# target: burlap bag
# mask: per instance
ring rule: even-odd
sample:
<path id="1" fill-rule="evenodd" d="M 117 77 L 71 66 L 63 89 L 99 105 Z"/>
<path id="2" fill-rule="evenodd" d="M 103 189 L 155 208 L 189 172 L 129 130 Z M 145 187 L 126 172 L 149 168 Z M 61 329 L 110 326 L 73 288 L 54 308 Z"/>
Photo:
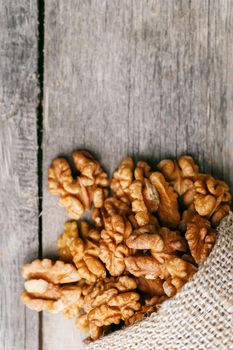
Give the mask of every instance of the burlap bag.
<path id="1" fill-rule="evenodd" d="M 230 213 L 228 217 L 224 219 L 218 229 L 219 233 L 219 237 L 215 246 L 209 257 L 196 274 L 174 298 L 163 303 L 157 313 L 153 313 L 151 316 L 139 323 L 125 329 L 116 332 L 86 346 L 88 350 L 118 350 L 122 349 L 127 350 L 208 350 L 229 350 L 233 349 L 233 213 Z"/>

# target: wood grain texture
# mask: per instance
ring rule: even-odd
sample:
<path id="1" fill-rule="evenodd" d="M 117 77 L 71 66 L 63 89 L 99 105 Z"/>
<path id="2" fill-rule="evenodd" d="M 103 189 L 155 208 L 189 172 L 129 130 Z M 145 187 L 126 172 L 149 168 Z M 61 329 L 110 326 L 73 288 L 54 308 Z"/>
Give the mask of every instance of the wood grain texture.
<path id="1" fill-rule="evenodd" d="M 43 242 L 44 256 L 55 254 L 57 235 L 61 233 L 66 216 L 64 210 L 56 206 L 56 199 L 47 193 L 47 169 L 52 159 L 59 155 L 69 155 L 72 150 L 86 148 L 95 154 L 108 171 L 112 171 L 124 155 L 131 155 L 137 158 L 149 159 L 154 166 L 160 158 L 169 156 L 176 157 L 183 153 L 190 153 L 200 164 L 202 169 L 227 180 L 233 190 L 233 179 L 231 175 L 233 164 L 232 145 L 233 121 L 232 117 L 233 107 L 233 62 L 232 58 L 233 42 L 233 3 L 229 0 L 216 1 L 200 0 L 180 1 L 164 0 L 111 0 L 82 1 L 70 0 L 50 0 L 45 3 L 45 57 L 43 170 L 44 174 L 43 225 Z M 52 316 L 45 314 L 43 320 L 43 350 L 60 349 L 69 344 L 69 349 L 82 349 L 80 342 L 80 335 L 68 321 Z"/>
<path id="2" fill-rule="evenodd" d="M 38 91 L 36 74 L 37 68 L 37 0 L 4 1 L 0 0 L 0 131 L 0 159 L 1 163 L 0 180 L 0 230 L 1 234 L 0 263 L 1 286 L 0 290 L 1 300 L 0 323 L 0 348 L 4 350 L 27 350 L 38 349 L 38 315 L 25 308 L 20 302 L 20 293 L 23 288 L 23 282 L 20 273 L 20 267 L 24 262 L 29 261 L 38 255 L 37 168 L 37 116 L 36 112 Z"/>

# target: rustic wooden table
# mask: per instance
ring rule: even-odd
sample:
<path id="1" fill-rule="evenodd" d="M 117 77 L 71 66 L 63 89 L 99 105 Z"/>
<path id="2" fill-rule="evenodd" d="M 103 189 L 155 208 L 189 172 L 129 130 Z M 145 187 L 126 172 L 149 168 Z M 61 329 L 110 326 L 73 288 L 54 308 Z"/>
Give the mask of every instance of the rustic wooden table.
<path id="1" fill-rule="evenodd" d="M 229 0 L 73 0 L 41 0 L 0 0 L 0 154 L 1 164 L 0 179 L 1 281 L 0 348 L 4 350 L 62 350 L 68 345 L 69 350 L 82 349 L 80 333 L 75 330 L 72 321 L 66 321 L 61 316 L 47 314 L 39 315 L 24 308 L 20 303 L 19 294 L 23 287 L 20 271 L 21 264 L 39 256 L 55 255 L 57 236 L 61 233 L 66 216 L 64 210 L 56 206 L 56 199 L 47 192 L 47 170 L 52 158 L 62 154 L 68 155 L 72 150 L 86 148 L 93 152 L 110 172 L 125 154 L 148 159 L 154 164 L 161 158 L 169 156 L 175 157 L 183 153 L 192 154 L 204 170 L 228 181 L 233 189 L 233 179 L 231 175 L 233 164 L 233 2 Z M 38 93 L 43 94 L 43 105 L 38 104 Z M 43 41 L 43 15 L 45 20 Z M 44 59 L 44 73 L 42 65 Z"/>

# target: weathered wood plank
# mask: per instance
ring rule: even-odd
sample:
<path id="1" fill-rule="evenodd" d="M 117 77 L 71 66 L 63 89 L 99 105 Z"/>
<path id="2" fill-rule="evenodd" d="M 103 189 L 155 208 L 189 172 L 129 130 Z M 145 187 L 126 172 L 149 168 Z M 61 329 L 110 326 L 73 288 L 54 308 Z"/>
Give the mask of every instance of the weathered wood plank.
<path id="1" fill-rule="evenodd" d="M 37 85 L 37 0 L 20 0 L 18 1 L 0 1 L 0 119 L 0 158 L 1 162 L 0 181 L 0 222 L 1 242 L 0 263 L 1 285 L 0 292 L 1 298 L 0 327 L 0 347 L 4 350 L 38 349 L 38 315 L 25 308 L 20 302 L 20 293 L 24 287 L 20 274 L 20 267 L 25 261 L 29 261 L 38 255 L 37 169 L 37 96 L 38 92 Z"/>
<path id="2" fill-rule="evenodd" d="M 112 170 L 123 156 L 127 154 L 152 160 L 153 165 L 160 157 L 180 155 L 187 152 L 193 155 L 203 168 L 227 179 L 233 188 L 233 181 L 230 177 L 230 170 L 233 166 L 232 143 L 233 122 L 232 118 L 233 88 L 231 79 L 233 68 L 232 51 L 233 47 L 232 4 L 231 0 L 215 1 L 200 0 L 184 1 L 140 0 L 58 1 L 52 0 L 46 2 L 45 17 L 45 74 L 44 107 L 44 163 L 43 238 L 44 255 L 48 256 L 55 253 L 57 236 L 61 232 L 66 216 L 63 209 L 56 206 L 56 200 L 47 191 L 47 169 L 52 159 L 61 154 L 67 154 L 75 149 L 86 148 L 94 152 L 108 170 Z M 80 336 L 68 321 L 63 321 L 54 316 L 44 315 L 43 324 L 43 350 L 62 349 L 69 343 L 69 350 L 80 348 Z"/>

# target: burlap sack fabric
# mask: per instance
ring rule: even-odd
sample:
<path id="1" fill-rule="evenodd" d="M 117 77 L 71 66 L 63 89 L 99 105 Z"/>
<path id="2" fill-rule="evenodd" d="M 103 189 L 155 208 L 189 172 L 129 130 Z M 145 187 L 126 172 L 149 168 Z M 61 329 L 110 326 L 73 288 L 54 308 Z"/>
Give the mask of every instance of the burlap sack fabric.
<path id="1" fill-rule="evenodd" d="M 201 266 L 196 274 L 174 298 L 163 303 L 158 312 L 151 315 L 145 320 L 123 330 L 118 331 L 86 346 L 88 350 L 140 350 L 208 350 L 229 350 L 233 349 L 233 213 L 230 213 L 222 222 L 218 228 L 219 236 L 216 244 L 207 261 Z"/>

